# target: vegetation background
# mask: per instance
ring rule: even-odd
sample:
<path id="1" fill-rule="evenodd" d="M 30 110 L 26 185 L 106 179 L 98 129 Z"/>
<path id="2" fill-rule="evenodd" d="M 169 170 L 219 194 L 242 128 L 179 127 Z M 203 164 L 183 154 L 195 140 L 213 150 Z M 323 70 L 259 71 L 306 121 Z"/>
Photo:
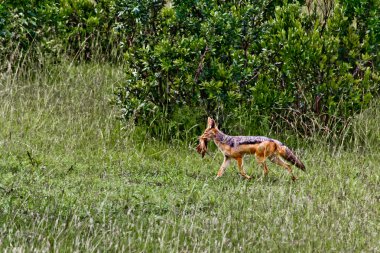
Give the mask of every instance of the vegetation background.
<path id="1" fill-rule="evenodd" d="M 380 129 L 379 88 L 380 0 L 354 1 L 220 1 L 38 0 L 18 0 L 0 2 L 0 248 L 5 252 L 44 251 L 195 251 L 302 251 L 377 252 L 380 247 L 380 188 L 379 157 Z M 203 161 L 193 149 L 209 115 L 215 117 L 223 131 L 232 134 L 266 135 L 277 138 L 295 149 L 307 167 L 307 173 L 296 172 L 300 179 L 292 184 L 286 172 L 273 165 L 265 178 L 252 159 L 246 159 L 246 168 L 255 178 L 249 182 L 240 179 L 235 169 L 231 169 L 219 180 L 213 179 L 222 159 L 215 149 Z"/>

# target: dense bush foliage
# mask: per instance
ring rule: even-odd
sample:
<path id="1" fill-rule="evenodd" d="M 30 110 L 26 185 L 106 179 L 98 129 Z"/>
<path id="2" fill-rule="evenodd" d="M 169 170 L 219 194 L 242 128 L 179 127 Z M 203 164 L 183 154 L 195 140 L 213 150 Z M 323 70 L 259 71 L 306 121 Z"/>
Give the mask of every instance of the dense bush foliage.
<path id="1" fill-rule="evenodd" d="M 173 6 L 163 6 L 154 20 L 150 19 L 155 25 L 145 40 L 130 47 L 126 55 L 127 71 L 127 82 L 119 94 L 119 102 L 123 105 L 126 118 L 133 117 L 136 121 L 146 123 L 181 122 L 178 116 L 184 107 L 194 109 L 188 117 L 198 117 L 206 114 L 215 116 L 222 122 L 228 123 L 229 119 L 236 121 L 238 117 L 248 117 L 252 127 L 271 128 L 275 122 L 287 122 L 305 134 L 315 129 L 315 125 L 328 131 L 332 125 L 341 128 L 346 119 L 354 113 L 366 107 L 379 88 L 379 80 L 376 62 L 376 50 L 378 39 L 376 11 L 367 17 L 358 15 L 359 8 L 349 9 L 353 2 L 347 3 L 326 5 L 322 7 L 317 2 L 302 6 L 298 3 L 279 6 L 272 12 L 272 1 L 245 1 L 222 3 L 218 1 L 173 1 Z M 370 30 L 362 31 L 372 26 Z"/>
<path id="2" fill-rule="evenodd" d="M 360 38 L 357 30 L 348 22 L 341 8 L 336 8 L 324 26 L 317 16 L 313 17 L 302 13 L 298 5 L 290 5 L 276 10 L 275 18 L 268 22 L 268 28 L 262 37 L 261 44 L 262 50 L 258 57 L 261 70 L 252 92 L 252 103 L 269 112 L 275 108 L 284 109 L 287 117 L 291 116 L 290 121 L 295 122 L 294 117 L 304 117 L 308 112 L 312 112 L 321 119 L 321 124 L 325 127 L 342 119 L 346 119 L 354 113 L 368 106 L 370 101 L 377 90 L 379 78 L 373 63 L 373 56 L 369 54 L 370 50 L 368 36 Z M 311 124 L 307 119 L 302 119 L 301 122 Z M 291 108 L 293 113 L 289 115 L 286 111 Z"/>
<path id="3" fill-rule="evenodd" d="M 56 60 L 65 55 L 80 60 L 122 60 L 126 67 L 126 80 L 117 92 L 117 102 L 123 109 L 123 118 L 145 125 L 149 124 L 154 133 L 169 136 L 182 130 L 199 131 L 195 126 L 207 115 L 215 116 L 221 124 L 233 128 L 230 122 L 239 122 L 249 130 L 263 134 L 273 128 L 289 126 L 303 134 L 308 134 L 316 129 L 328 131 L 333 127 L 342 128 L 352 114 L 366 107 L 379 90 L 379 77 L 380 59 L 378 54 L 380 38 L 379 0 L 353 1 L 343 0 L 336 2 L 328 0 L 322 1 L 289 2 L 265 0 L 219 1 L 110 0 L 17 0 L 0 3 L 0 57 L 7 62 L 9 70 L 16 60 L 31 52 L 47 55 Z"/>
<path id="4" fill-rule="evenodd" d="M 122 55 L 122 49 L 120 45 L 121 38 L 126 39 L 129 34 L 125 31 L 116 30 L 119 20 L 119 14 L 122 10 L 119 5 L 121 1 L 117 0 L 101 0 L 97 1 L 87 0 L 17 0 L 15 1 L 6 1 L 0 5 L 0 38 L 1 58 L 13 61 L 16 54 L 21 54 L 32 51 L 37 51 L 45 56 L 47 55 L 56 59 L 64 54 L 72 57 L 73 56 L 81 60 L 90 60 L 96 57 L 100 57 L 110 60 L 114 60 L 118 58 Z"/>

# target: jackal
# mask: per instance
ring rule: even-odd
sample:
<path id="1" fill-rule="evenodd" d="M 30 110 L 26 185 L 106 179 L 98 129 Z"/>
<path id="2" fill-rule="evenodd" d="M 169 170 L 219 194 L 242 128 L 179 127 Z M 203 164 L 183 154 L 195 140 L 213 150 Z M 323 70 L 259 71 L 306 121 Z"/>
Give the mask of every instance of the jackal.
<path id="1" fill-rule="evenodd" d="M 290 174 L 293 180 L 298 179 L 293 175 L 291 167 L 289 163 L 294 165 L 302 170 L 305 170 L 305 166 L 294 154 L 292 150 L 277 140 L 262 136 L 230 136 L 225 134 L 219 130 L 214 120 L 209 117 L 207 127 L 203 134 L 199 138 L 199 144 L 197 147 L 197 152 L 204 156 L 207 151 L 207 147 L 208 141 L 213 140 L 224 156 L 224 160 L 217 174 L 217 178 L 221 177 L 231 161 L 231 159 L 235 159 L 237 162 L 240 174 L 246 179 L 250 179 L 251 177 L 247 175 L 243 167 L 243 156 L 247 154 L 255 155 L 257 161 L 263 168 L 265 176 L 269 171 L 266 162 L 267 157 L 272 162 L 285 168 Z"/>

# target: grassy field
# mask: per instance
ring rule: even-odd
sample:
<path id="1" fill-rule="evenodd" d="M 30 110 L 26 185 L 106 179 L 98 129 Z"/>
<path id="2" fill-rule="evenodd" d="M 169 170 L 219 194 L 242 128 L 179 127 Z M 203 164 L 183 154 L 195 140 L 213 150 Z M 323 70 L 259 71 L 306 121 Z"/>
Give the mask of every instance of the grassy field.
<path id="1" fill-rule="evenodd" d="M 220 180 L 213 180 L 223 156 L 215 151 L 202 160 L 190 144 L 165 144 L 140 136 L 137 141 L 131 128 L 120 124 L 110 103 L 114 86 L 124 78 L 122 68 L 93 64 L 77 66 L 63 63 L 62 65 L 35 71 L 30 70 L 22 77 L 4 73 L 0 78 L 0 250 L 8 252 L 40 251 L 67 252 L 77 251 L 140 252 L 380 252 L 380 155 L 378 145 L 380 141 L 380 112 L 376 107 L 358 116 L 352 128 L 358 136 L 352 149 L 334 148 L 316 143 L 297 147 L 307 168 L 307 173 L 294 169 L 299 180 L 293 183 L 285 170 L 271 164 L 269 177 L 263 177 L 262 172 L 250 158 L 246 158 L 246 168 L 255 178 L 249 182 L 238 177 L 235 163 Z"/>

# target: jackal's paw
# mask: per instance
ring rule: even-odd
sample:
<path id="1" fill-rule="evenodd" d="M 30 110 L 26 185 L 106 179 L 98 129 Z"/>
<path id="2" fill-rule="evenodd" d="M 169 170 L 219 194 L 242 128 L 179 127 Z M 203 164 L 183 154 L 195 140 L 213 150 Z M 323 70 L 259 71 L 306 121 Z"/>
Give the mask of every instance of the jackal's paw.
<path id="1" fill-rule="evenodd" d="M 250 180 L 252 177 L 247 175 L 242 175 L 244 179 Z"/>

